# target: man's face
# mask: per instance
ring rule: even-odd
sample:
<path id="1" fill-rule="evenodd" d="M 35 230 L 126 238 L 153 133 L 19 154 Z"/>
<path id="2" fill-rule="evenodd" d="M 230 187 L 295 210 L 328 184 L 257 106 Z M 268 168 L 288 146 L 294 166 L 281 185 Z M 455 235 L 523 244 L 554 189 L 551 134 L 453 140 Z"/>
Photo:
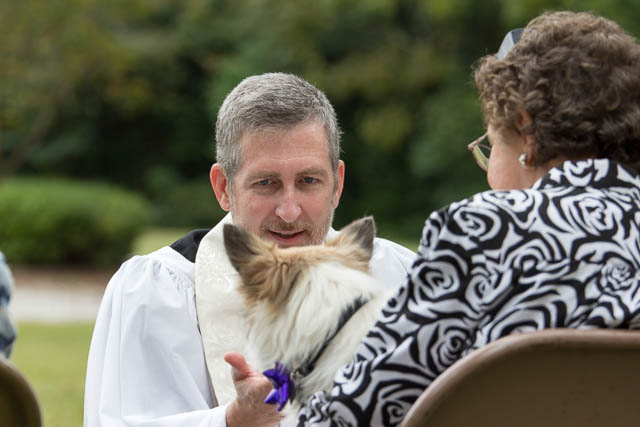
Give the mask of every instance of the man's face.
<path id="1" fill-rule="evenodd" d="M 333 212 L 338 205 L 344 178 L 344 163 L 340 161 L 336 182 L 330 162 L 327 138 L 323 126 L 316 122 L 307 122 L 285 131 L 259 131 L 244 135 L 240 141 L 241 153 L 241 167 L 233 179 L 232 188 L 227 188 L 229 204 L 234 223 L 243 227 L 264 239 L 274 241 L 278 246 L 283 247 L 318 244 L 323 241 L 332 222 Z M 218 197 L 221 207 L 225 209 L 224 203 Z"/>

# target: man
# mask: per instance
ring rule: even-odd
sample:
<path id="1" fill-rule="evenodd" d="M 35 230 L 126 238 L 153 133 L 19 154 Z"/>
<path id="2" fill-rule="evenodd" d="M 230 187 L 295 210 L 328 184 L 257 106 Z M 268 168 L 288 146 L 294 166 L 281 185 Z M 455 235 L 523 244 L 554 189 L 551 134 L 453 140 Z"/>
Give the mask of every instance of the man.
<path id="1" fill-rule="evenodd" d="M 302 79 L 289 74 L 271 73 L 245 79 L 226 98 L 219 112 L 216 127 L 217 163 L 211 168 L 210 179 L 220 207 L 231 213 L 209 232 L 193 232 L 172 245 L 145 256 L 135 257 L 123 264 L 109 283 L 97 318 L 88 361 L 85 401 L 85 426 L 210 426 L 275 425 L 280 418 L 274 406 L 262 403 L 272 386 L 262 374 L 251 369 L 240 353 L 217 354 L 223 346 L 211 341 L 222 329 L 231 338 L 244 335 L 233 318 L 240 313 L 235 299 L 213 300 L 208 288 L 232 289 L 236 276 L 221 245 L 221 225 L 230 221 L 283 247 L 321 243 L 328 232 L 343 189 L 345 165 L 339 158 L 339 131 L 334 111 L 324 94 Z M 377 238 L 371 265 L 373 274 L 382 282 L 392 286 L 403 282 L 414 253 L 393 243 Z M 224 404 L 218 405 L 223 389 L 216 376 L 229 374 L 229 366 L 221 363 L 222 357 L 232 366 L 234 397 Z"/>

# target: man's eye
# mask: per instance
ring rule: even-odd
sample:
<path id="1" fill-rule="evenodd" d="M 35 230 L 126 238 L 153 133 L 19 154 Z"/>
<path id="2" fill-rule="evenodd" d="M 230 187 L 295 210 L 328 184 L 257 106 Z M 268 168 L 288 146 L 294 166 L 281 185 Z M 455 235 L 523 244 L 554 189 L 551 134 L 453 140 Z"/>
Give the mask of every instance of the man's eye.
<path id="1" fill-rule="evenodd" d="M 271 180 L 269 179 L 264 179 L 257 182 L 256 181 L 256 185 L 261 186 L 265 186 L 271 184 Z"/>
<path id="2" fill-rule="evenodd" d="M 308 184 L 312 184 L 318 181 L 316 180 L 318 179 L 311 177 L 304 177 L 303 179 L 304 183 Z"/>

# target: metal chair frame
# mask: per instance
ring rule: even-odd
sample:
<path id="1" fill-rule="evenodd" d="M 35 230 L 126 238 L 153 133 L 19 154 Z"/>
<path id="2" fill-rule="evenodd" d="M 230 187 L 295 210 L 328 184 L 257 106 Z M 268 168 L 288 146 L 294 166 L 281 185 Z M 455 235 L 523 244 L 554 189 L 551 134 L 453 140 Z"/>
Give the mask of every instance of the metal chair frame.
<path id="1" fill-rule="evenodd" d="M 640 331 L 603 329 L 591 330 L 561 329 L 549 329 L 539 331 L 516 334 L 501 338 L 473 352 L 456 362 L 433 382 L 416 401 L 402 423 L 401 427 L 482 426 L 552 427 L 593 426 L 617 427 L 640 426 Z"/>

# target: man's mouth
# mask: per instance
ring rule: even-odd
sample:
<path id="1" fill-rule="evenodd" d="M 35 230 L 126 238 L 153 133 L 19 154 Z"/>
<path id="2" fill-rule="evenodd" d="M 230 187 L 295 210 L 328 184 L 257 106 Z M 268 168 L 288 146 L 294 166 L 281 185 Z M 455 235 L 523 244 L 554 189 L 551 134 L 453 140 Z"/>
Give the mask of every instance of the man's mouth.
<path id="1" fill-rule="evenodd" d="M 293 238 L 298 236 L 304 233 L 304 231 L 279 231 L 269 230 L 270 233 L 278 237 L 285 239 Z"/>
<path id="2" fill-rule="evenodd" d="M 306 234 L 304 230 L 300 231 L 282 231 L 268 230 L 268 234 L 270 237 L 278 246 L 283 247 L 298 246 L 306 244 Z"/>

